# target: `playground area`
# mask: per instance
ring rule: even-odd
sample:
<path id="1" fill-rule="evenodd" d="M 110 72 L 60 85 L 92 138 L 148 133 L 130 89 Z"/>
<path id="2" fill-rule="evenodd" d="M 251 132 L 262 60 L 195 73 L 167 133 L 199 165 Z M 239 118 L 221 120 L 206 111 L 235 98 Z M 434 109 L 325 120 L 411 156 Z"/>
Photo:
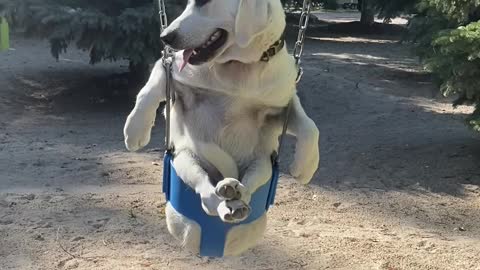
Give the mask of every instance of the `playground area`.
<path id="1" fill-rule="evenodd" d="M 164 121 L 158 119 L 151 144 L 141 153 L 128 153 L 123 144 L 123 124 L 134 103 L 133 97 L 138 90 L 125 87 L 121 78 L 111 77 L 112 72 L 124 72 L 128 64 L 120 62 L 90 66 L 86 54 L 72 49 L 57 61 L 50 56 L 48 42 L 12 37 L 11 50 L 0 54 L 0 269 L 221 269 L 342 269 L 346 270 L 455 269 L 480 270 L 480 142 L 477 135 L 465 127 L 463 120 L 473 109 L 468 106 L 452 107 L 451 101 L 441 97 L 429 74 L 425 73 L 409 47 L 395 38 L 381 36 L 351 37 L 333 36 L 312 36 L 307 40 L 304 59 L 305 75 L 298 91 L 308 114 L 316 121 L 321 133 L 321 158 L 319 171 L 309 186 L 300 186 L 287 175 L 282 175 L 275 207 L 270 211 L 267 233 L 260 245 L 240 257 L 221 260 L 198 258 L 181 249 L 168 232 L 164 219 L 165 199 L 161 190 Z M 282 171 L 286 171 L 293 145 L 289 140 Z"/>

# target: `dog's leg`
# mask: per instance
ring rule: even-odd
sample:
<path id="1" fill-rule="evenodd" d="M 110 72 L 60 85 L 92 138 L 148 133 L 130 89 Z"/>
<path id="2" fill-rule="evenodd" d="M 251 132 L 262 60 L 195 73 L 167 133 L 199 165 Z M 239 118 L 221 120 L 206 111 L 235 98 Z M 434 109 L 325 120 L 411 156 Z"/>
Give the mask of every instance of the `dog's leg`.
<path id="1" fill-rule="evenodd" d="M 320 157 L 318 144 L 319 140 L 319 132 L 313 120 L 308 117 L 303 108 L 297 95 L 293 97 L 292 108 L 289 118 L 288 133 L 297 137 L 295 156 L 294 160 L 290 166 L 290 173 L 300 182 L 307 185 L 311 180 L 318 167 Z"/>
<path id="2" fill-rule="evenodd" d="M 258 158 L 248 167 L 244 176 L 241 182 L 236 179 L 231 178 L 227 178 L 219 182 L 217 185 L 216 191 L 218 195 L 227 199 L 226 202 L 234 203 L 238 204 L 240 201 L 241 209 L 235 212 L 233 218 L 235 218 L 239 221 L 243 220 L 248 217 L 250 210 L 249 204 L 253 193 L 270 179 L 272 174 L 272 168 L 270 158 Z M 236 239 L 241 242 L 246 240 Z"/>
<path id="3" fill-rule="evenodd" d="M 202 203 L 202 207 L 208 215 L 218 216 L 225 222 L 232 223 L 241 222 L 248 216 L 250 209 L 247 204 L 240 200 L 228 200 L 216 193 L 216 189 L 206 171 L 200 166 L 194 153 L 188 150 L 178 151 L 174 161 L 174 165 L 179 176 L 185 183 L 194 189 L 196 193 L 200 195 Z"/>
<path id="4" fill-rule="evenodd" d="M 187 185 L 194 189 L 196 193 L 200 195 L 202 202 L 202 206 L 207 215 L 218 216 L 218 208 L 223 199 L 215 193 L 215 189 L 207 172 L 199 165 L 198 160 L 194 153 L 186 149 L 178 150 L 174 159 L 174 165 L 178 175 Z"/>
<path id="5" fill-rule="evenodd" d="M 154 125 L 157 110 L 160 103 L 166 99 L 166 75 L 161 59 L 155 65 L 148 81 L 138 94 L 135 107 L 130 114 L 127 119 L 124 129 L 125 144 L 128 150 L 132 151 L 136 151 L 142 148 L 149 143 L 150 139 L 151 130 Z"/>
<path id="6" fill-rule="evenodd" d="M 253 193 L 259 188 L 268 182 L 272 176 L 272 164 L 271 157 L 270 156 L 266 157 L 259 157 L 255 160 L 253 162 L 248 168 L 242 180 L 242 182 L 250 193 Z"/>
<path id="7" fill-rule="evenodd" d="M 272 164 L 270 159 L 265 157 L 255 159 L 247 169 L 244 176 L 241 181 L 231 178 L 227 178 L 218 183 L 216 190 L 217 194 L 229 200 L 240 200 L 248 205 L 250 202 L 252 194 L 260 187 L 264 185 L 271 178 L 272 174 Z"/>

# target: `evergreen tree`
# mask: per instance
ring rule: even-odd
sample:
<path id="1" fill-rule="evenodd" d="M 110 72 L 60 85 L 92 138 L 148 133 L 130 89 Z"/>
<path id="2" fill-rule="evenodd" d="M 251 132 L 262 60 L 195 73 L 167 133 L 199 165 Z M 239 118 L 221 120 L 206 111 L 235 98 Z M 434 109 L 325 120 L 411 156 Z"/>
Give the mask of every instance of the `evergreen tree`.
<path id="1" fill-rule="evenodd" d="M 80 49 L 88 52 L 90 56 L 90 62 L 94 64 L 104 60 L 112 61 L 127 59 L 130 63 L 131 70 L 140 74 L 146 71 L 148 64 L 153 62 L 160 57 L 162 48 L 159 38 L 159 19 L 157 3 L 155 0 L 112 0 L 107 1 L 85 0 L 0 0 L 0 6 L 14 27 L 22 30 L 29 36 L 44 38 L 50 41 L 52 55 L 57 58 L 73 44 Z M 173 15 L 178 12 L 186 1 L 167 0 L 168 9 Z"/>
<path id="2" fill-rule="evenodd" d="M 468 124 L 474 129 L 480 132 L 480 0 L 422 0 L 418 7 L 420 13 L 411 21 L 410 26 L 411 39 L 415 42 L 419 56 L 424 60 L 427 68 L 433 72 L 439 83 L 441 91 L 446 96 L 455 95 L 459 96 L 454 105 L 467 104 L 475 104 L 477 108 L 474 114 L 468 118 Z"/>

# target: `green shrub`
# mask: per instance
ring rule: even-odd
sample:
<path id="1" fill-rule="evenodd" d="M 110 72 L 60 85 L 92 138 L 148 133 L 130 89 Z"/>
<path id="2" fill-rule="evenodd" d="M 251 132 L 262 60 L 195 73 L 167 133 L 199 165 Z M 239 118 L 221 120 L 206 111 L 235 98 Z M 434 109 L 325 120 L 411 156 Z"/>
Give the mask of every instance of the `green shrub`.
<path id="1" fill-rule="evenodd" d="M 456 105 L 465 104 L 476 104 L 478 107 L 480 103 L 480 22 L 474 22 L 454 30 L 446 30 L 439 33 L 432 43 L 434 53 L 426 60 L 427 67 L 439 77 L 441 81 L 441 91 L 446 97 L 455 94 L 459 96 L 455 103 Z M 480 131 L 480 112 L 477 112 L 468 119 L 468 122 L 475 130 Z"/>
<path id="2" fill-rule="evenodd" d="M 336 10 L 338 9 L 338 5 L 336 0 L 324 0 L 324 8 L 328 10 Z"/>
<path id="3" fill-rule="evenodd" d="M 422 58 L 429 70 L 433 72 L 440 86 L 441 92 L 446 96 L 456 95 L 458 98 L 453 105 L 470 104 L 476 105 L 476 110 L 467 120 L 468 124 L 475 130 L 480 131 L 480 1 L 476 0 L 422 0 L 418 6 L 420 12 L 410 23 L 409 27 L 411 40 L 415 42 L 418 55 Z"/>
<path id="4" fill-rule="evenodd" d="M 103 61 L 115 61 L 125 59 L 129 61 L 131 70 L 144 72 L 148 65 L 160 57 L 162 47 L 159 37 L 158 9 L 155 5 L 156 1 L 148 0 L 112 0 L 106 1 L 84 0 L 0 0 L 0 6 L 4 5 L 4 12 L 12 23 L 14 28 L 23 30 L 27 35 L 50 40 L 52 55 L 57 58 L 73 44 L 80 49 L 86 51 L 90 56 L 90 62 L 94 64 Z M 175 12 L 184 1 L 169 0 L 169 10 Z"/>

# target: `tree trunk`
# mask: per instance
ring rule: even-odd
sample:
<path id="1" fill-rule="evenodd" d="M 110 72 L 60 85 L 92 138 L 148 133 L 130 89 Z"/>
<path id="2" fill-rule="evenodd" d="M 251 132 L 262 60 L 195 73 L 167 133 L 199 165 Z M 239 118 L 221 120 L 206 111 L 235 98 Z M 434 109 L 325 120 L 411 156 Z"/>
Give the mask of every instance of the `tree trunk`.
<path id="1" fill-rule="evenodd" d="M 360 19 L 361 24 L 370 26 L 371 25 L 374 23 L 374 18 L 375 16 L 374 11 L 371 5 L 371 0 L 362 0 L 361 3 L 361 21 Z"/>

